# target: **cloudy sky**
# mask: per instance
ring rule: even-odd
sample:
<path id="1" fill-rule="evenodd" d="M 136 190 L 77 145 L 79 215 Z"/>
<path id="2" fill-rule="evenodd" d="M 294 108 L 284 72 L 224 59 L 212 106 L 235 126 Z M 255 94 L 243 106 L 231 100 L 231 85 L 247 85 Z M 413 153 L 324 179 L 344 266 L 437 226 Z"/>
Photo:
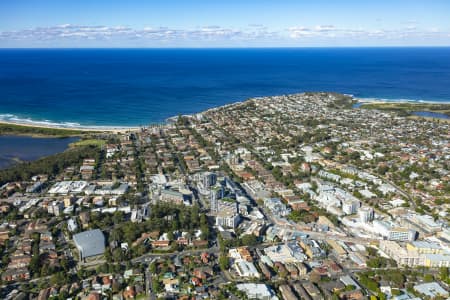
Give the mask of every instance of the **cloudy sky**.
<path id="1" fill-rule="evenodd" d="M 450 46 L 450 0 L 444 0 L 289 0 L 115 0 L 0 0 L 0 47 L 294 47 L 373 46 Z"/>

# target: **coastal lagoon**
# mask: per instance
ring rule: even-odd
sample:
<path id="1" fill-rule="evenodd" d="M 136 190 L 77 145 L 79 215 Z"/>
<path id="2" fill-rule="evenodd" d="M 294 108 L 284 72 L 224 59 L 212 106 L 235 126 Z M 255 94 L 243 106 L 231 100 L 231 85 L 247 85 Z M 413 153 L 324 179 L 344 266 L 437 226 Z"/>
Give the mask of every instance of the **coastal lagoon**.
<path id="1" fill-rule="evenodd" d="M 418 111 L 416 112 L 412 112 L 412 115 L 423 117 L 433 118 L 450 120 L 450 116 L 447 115 L 442 113 L 432 112 L 422 111 Z"/>
<path id="2" fill-rule="evenodd" d="M 309 91 L 326 91 L 352 94 L 358 98 L 446 102 L 450 102 L 450 48 L 446 47 L 423 48 L 314 48 L 206 49 L 0 49 L 0 120 L 15 122 L 61 125 L 66 127 L 87 126 L 136 126 L 165 121 L 166 118 L 182 114 L 198 113 L 207 109 L 255 97 L 288 94 Z"/>
<path id="3" fill-rule="evenodd" d="M 24 136 L 0 136 L 0 169 L 6 168 L 17 162 L 24 161 L 30 161 L 61 152 L 67 149 L 69 144 L 80 139 L 76 137 L 62 138 L 39 138 Z"/>

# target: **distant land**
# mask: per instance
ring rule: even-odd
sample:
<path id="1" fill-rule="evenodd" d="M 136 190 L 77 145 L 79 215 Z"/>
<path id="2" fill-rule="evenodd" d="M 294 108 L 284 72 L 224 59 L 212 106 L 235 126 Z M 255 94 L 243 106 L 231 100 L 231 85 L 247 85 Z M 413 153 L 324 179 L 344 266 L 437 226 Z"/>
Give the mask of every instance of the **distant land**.
<path id="1" fill-rule="evenodd" d="M 447 82 L 450 75 L 450 48 L 267 48 L 263 49 L 41 49 L 4 49 L 0 51 L 0 121 L 41 126 L 73 128 L 97 128 L 101 130 L 111 127 L 122 128 L 165 122 L 167 118 L 183 114 L 193 114 L 215 107 L 255 97 L 288 94 L 309 91 L 332 91 L 353 95 L 358 99 L 378 101 L 450 102 L 450 87 Z"/>
<path id="2" fill-rule="evenodd" d="M 68 147 L 83 146 L 103 146 L 105 142 L 97 139 L 97 136 L 102 136 L 102 132 L 106 132 L 108 136 L 115 134 L 133 133 L 139 132 L 141 128 L 135 127 L 112 127 L 102 126 L 73 128 L 69 128 L 55 124 L 45 126 L 27 123 L 23 125 L 17 124 L 7 123 L 0 121 L 0 169 L 7 168 L 23 161 L 30 161 L 66 150 Z M 397 102 L 363 101 L 359 101 L 352 96 L 336 93 L 305 93 L 311 95 L 317 95 L 320 97 L 327 95 L 337 98 L 331 108 L 340 109 L 372 109 L 395 112 L 400 116 L 412 118 L 423 118 L 441 120 L 445 122 L 450 122 L 450 103 Z M 200 112 L 206 114 L 212 111 L 219 110 L 232 105 L 225 105 Z M 178 117 L 172 117 L 168 119 L 167 123 L 178 123 Z M 248 100 L 234 105 L 238 105 L 247 103 L 251 103 L 253 99 Z M 268 99 L 263 97 L 258 100 Z M 289 95 L 295 98 L 296 95 Z"/>

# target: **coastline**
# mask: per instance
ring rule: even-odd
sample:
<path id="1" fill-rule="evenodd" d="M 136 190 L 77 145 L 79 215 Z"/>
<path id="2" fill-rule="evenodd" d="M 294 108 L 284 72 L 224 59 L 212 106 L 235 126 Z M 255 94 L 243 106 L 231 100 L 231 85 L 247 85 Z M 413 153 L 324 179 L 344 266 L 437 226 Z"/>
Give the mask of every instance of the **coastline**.
<path id="1" fill-rule="evenodd" d="M 65 130 L 69 132 L 72 131 L 79 131 L 87 133 L 94 132 L 107 132 L 124 133 L 132 131 L 137 131 L 141 128 L 137 127 L 117 126 L 82 126 L 84 125 L 70 127 L 59 125 L 32 124 L 28 122 L 15 122 L 0 120 L 0 125 L 9 125 L 25 127 L 34 128 L 41 128 L 50 129 Z M 41 135 L 36 135 L 39 136 Z"/>
<path id="2" fill-rule="evenodd" d="M 390 104 L 394 104 L 392 103 L 401 104 L 418 104 L 416 105 L 423 104 L 441 104 L 446 105 L 450 104 L 450 100 L 441 101 L 431 100 L 423 100 L 403 99 L 399 99 L 377 98 L 363 98 L 355 97 L 351 95 L 348 95 L 353 97 L 358 103 L 369 103 Z"/>
<path id="3" fill-rule="evenodd" d="M 35 121 L 28 119 L 20 119 L 10 120 L 0 119 L 0 125 L 9 125 L 33 128 L 53 129 L 57 130 L 76 131 L 80 132 L 81 134 L 86 133 L 102 132 L 119 133 L 134 132 L 140 130 L 140 126 L 107 125 L 84 125 L 77 123 L 58 123 Z M 354 108 L 367 104 L 377 104 L 384 105 L 395 104 L 399 105 L 403 104 L 412 105 L 450 105 L 450 101 L 417 100 L 409 99 L 394 99 L 370 97 L 366 98 L 361 97 L 357 97 L 351 94 L 342 94 L 351 97 L 356 101 L 357 106 Z M 180 114 L 183 116 L 191 116 L 226 107 L 246 102 L 247 101 L 263 98 L 265 98 L 263 95 L 258 97 L 253 97 L 240 101 L 235 101 L 214 107 L 209 108 L 205 110 L 189 114 Z M 149 125 L 161 125 L 168 124 L 175 121 L 179 115 L 176 115 L 166 118 L 164 122 L 154 123 L 149 123 Z M 11 133 L 15 135 L 23 135 L 41 137 L 47 137 L 52 135 L 27 133 Z"/>

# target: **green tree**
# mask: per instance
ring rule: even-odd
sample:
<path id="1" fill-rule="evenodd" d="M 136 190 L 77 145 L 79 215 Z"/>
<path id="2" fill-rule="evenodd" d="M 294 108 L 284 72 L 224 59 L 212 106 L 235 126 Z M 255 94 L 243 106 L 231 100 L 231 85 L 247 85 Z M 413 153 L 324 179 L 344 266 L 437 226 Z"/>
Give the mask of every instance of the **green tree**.
<path id="1" fill-rule="evenodd" d="M 53 274 L 50 279 L 50 284 L 54 286 L 59 286 L 64 284 L 66 280 L 66 277 L 64 272 L 58 272 L 54 274 Z"/>
<path id="2" fill-rule="evenodd" d="M 348 285 L 345 287 L 345 291 L 351 291 L 356 289 L 356 287 L 355 286 L 350 284 L 351 285 Z"/>
<path id="3" fill-rule="evenodd" d="M 380 300 L 387 300 L 387 298 L 385 294 L 380 291 L 380 292 L 377 293 L 377 298 Z"/>
<path id="4" fill-rule="evenodd" d="M 434 281 L 434 278 L 432 274 L 425 274 L 423 278 L 425 282 L 430 282 Z"/>
<path id="5" fill-rule="evenodd" d="M 241 238 L 241 244 L 247 246 L 253 246 L 258 244 L 258 239 L 255 235 L 251 234 L 246 234 L 248 235 L 243 235 Z"/>
<path id="6" fill-rule="evenodd" d="M 441 267 L 439 270 L 439 272 L 441 280 L 445 280 L 448 279 L 449 275 L 449 268 L 445 267 Z"/>
<path id="7" fill-rule="evenodd" d="M 169 230 L 167 233 L 167 238 L 171 241 L 173 241 L 175 239 L 173 231 Z"/>
<path id="8" fill-rule="evenodd" d="M 66 272 L 69 270 L 70 266 L 68 259 L 65 257 L 61 259 L 60 264 L 62 269 Z"/>
<path id="9" fill-rule="evenodd" d="M 160 293 L 162 290 L 162 286 L 157 277 L 153 277 L 152 280 L 152 285 L 154 294 L 155 293 Z"/>
<path id="10" fill-rule="evenodd" d="M 114 260 L 114 261 L 118 262 L 122 262 L 124 260 L 125 256 L 121 248 L 115 248 L 113 251 L 112 256 Z"/>
<path id="11" fill-rule="evenodd" d="M 229 269 L 229 258 L 225 255 L 221 255 L 219 258 L 219 265 L 221 269 L 222 270 L 224 271 Z"/>
<path id="12" fill-rule="evenodd" d="M 149 265 L 149 269 L 150 273 L 155 274 L 156 274 L 157 270 L 157 267 L 155 262 L 153 262 Z"/>

